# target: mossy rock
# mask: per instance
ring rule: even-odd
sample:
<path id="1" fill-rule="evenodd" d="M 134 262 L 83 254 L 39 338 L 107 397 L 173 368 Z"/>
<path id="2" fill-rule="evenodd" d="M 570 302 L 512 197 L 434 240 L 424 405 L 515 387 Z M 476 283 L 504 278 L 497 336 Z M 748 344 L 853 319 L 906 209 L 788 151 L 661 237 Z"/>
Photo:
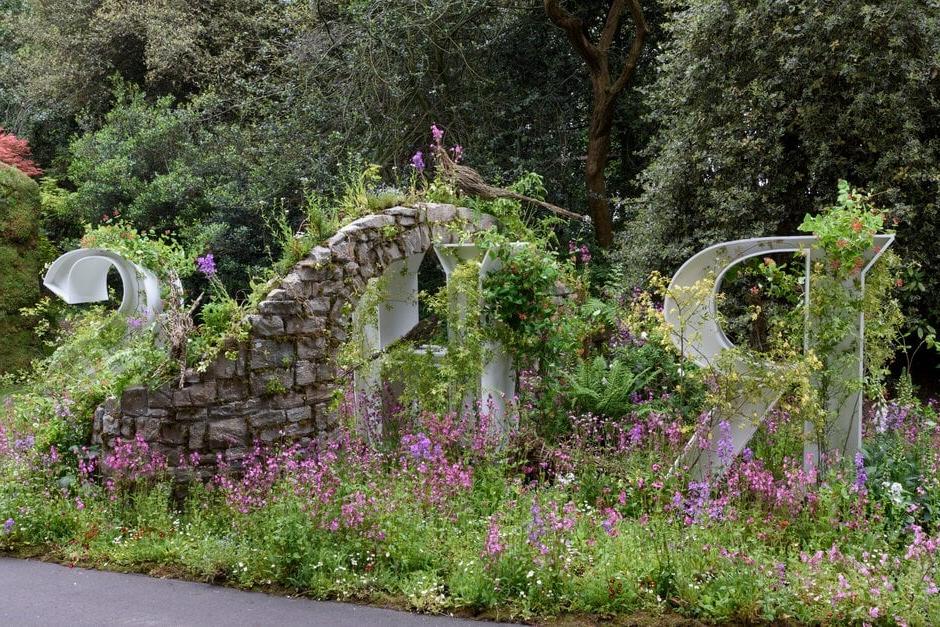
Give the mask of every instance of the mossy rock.
<path id="1" fill-rule="evenodd" d="M 42 250 L 39 224 L 40 216 L 40 200 L 38 184 L 15 168 L 0 164 L 0 335 L 3 339 L 4 350 L 0 352 L 0 373 L 24 367 L 37 352 L 38 342 L 31 330 L 31 323 L 21 318 L 18 310 L 35 304 L 40 296 L 40 275 L 42 268 Z"/>

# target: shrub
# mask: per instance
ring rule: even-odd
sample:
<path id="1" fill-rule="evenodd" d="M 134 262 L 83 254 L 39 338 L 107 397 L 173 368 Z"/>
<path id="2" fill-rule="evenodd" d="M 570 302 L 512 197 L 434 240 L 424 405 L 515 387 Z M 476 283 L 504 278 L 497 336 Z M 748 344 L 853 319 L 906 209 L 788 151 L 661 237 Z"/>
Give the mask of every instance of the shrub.
<path id="1" fill-rule="evenodd" d="M 40 296 L 40 270 L 48 252 L 39 231 L 39 195 L 37 185 L 15 168 L 0 164 L 0 269 L 0 337 L 4 337 L 4 349 L 0 355 L 0 373 L 24 368 L 38 350 L 38 341 L 32 331 L 30 322 L 19 316 L 19 309 L 34 305 Z"/>

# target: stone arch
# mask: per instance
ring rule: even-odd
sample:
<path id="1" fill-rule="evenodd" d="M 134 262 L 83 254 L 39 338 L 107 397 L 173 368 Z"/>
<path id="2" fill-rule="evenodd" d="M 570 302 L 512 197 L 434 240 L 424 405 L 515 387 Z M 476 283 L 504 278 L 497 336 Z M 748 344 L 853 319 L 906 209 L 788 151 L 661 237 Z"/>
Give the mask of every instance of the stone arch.
<path id="1" fill-rule="evenodd" d="M 174 463 L 188 454 L 199 453 L 205 464 L 213 463 L 217 453 L 225 452 L 227 459 L 238 459 L 246 454 L 255 439 L 268 443 L 282 438 L 307 439 L 336 427 L 336 417 L 330 408 L 335 390 L 345 382 L 333 359 L 348 336 L 351 315 L 370 278 L 381 276 L 390 267 L 426 253 L 434 243 L 458 243 L 472 232 L 493 227 L 494 219 L 454 205 L 419 203 L 412 207 L 399 206 L 357 220 L 341 228 L 324 246 L 316 247 L 287 274 L 249 317 L 250 329 L 248 341 L 230 344 L 205 373 L 185 372 L 183 387 L 168 385 L 154 389 L 139 386 L 127 389 L 119 399 L 111 399 L 96 410 L 92 438 L 107 453 L 116 438 L 141 437 Z"/>

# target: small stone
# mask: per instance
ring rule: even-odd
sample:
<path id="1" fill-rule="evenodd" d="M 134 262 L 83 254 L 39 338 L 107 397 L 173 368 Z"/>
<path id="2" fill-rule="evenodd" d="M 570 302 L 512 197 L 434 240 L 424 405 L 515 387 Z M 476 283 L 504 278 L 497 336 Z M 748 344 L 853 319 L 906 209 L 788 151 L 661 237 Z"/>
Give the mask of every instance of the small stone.
<path id="1" fill-rule="evenodd" d="M 319 246 L 312 249 L 307 258 L 308 259 L 318 266 L 329 263 L 331 256 L 331 251 L 325 247 Z"/>
<path id="2" fill-rule="evenodd" d="M 269 300 L 265 300 L 258 304 L 258 312 L 265 315 L 290 316 L 296 316 L 301 314 L 302 308 L 302 303 L 292 300 L 277 301 Z"/>
<path id="3" fill-rule="evenodd" d="M 398 216 L 414 218 L 418 217 L 418 210 L 412 207 L 396 206 L 385 211 L 385 214 L 393 216 Z"/>
<path id="4" fill-rule="evenodd" d="M 161 421 L 159 418 L 139 417 L 136 421 L 136 435 L 140 437 L 147 442 L 152 442 L 156 441 L 160 433 Z"/>
<path id="5" fill-rule="evenodd" d="M 244 353 L 239 351 L 234 359 L 230 359 L 223 354 L 217 357 L 215 361 L 208 369 L 207 375 L 213 378 L 229 378 L 234 377 L 244 370 Z"/>
<path id="6" fill-rule="evenodd" d="M 249 423 L 253 429 L 261 429 L 270 427 L 275 425 L 280 426 L 287 422 L 285 410 L 263 410 L 265 411 L 255 412 L 248 417 Z"/>
<path id="7" fill-rule="evenodd" d="M 205 407 L 194 407 L 190 408 L 177 408 L 175 415 L 175 421 L 188 422 L 206 420 L 208 416 L 208 409 Z M 156 412 L 160 410 L 151 410 L 150 415 L 153 417 L 157 417 Z M 167 418 L 166 411 L 159 417 L 163 418 Z"/>
<path id="8" fill-rule="evenodd" d="M 188 440 L 188 433 L 185 424 L 175 421 L 165 421 L 161 424 L 160 431 L 160 435 L 159 439 L 162 443 L 174 445 L 180 445 Z"/>
<path id="9" fill-rule="evenodd" d="M 290 335 L 306 335 L 321 333 L 325 327 L 326 322 L 324 318 L 320 317 L 306 317 L 302 318 L 291 318 L 286 321 L 286 333 Z"/>
<path id="10" fill-rule="evenodd" d="M 265 398 L 283 394 L 290 390 L 294 384 L 294 372 L 293 368 L 287 368 L 285 369 L 270 369 L 263 372 L 254 373 L 250 380 L 250 391 L 253 396 Z"/>
<path id="11" fill-rule="evenodd" d="M 155 390 L 152 390 L 149 395 L 149 406 L 152 408 L 165 408 L 173 406 L 173 396 L 174 388 L 168 385 Z"/>
<path id="12" fill-rule="evenodd" d="M 206 435 L 208 430 L 208 425 L 204 422 L 198 422 L 190 425 L 189 430 L 189 437 L 188 446 L 191 451 L 201 451 L 205 446 Z"/>
<path id="13" fill-rule="evenodd" d="M 326 340 L 322 337 L 314 337 L 310 338 L 300 338 L 297 342 L 297 354 L 298 360 L 302 360 L 319 359 L 323 357 L 323 352 L 326 346 Z"/>
<path id="14" fill-rule="evenodd" d="M 221 420 L 210 423 L 208 427 L 208 443 L 210 448 L 229 448 L 236 446 L 244 445 L 247 438 L 247 426 L 246 421 L 242 418 L 230 418 L 232 419 Z"/>
<path id="15" fill-rule="evenodd" d="M 305 420 L 311 419 L 312 415 L 311 408 L 307 406 L 286 410 L 287 421 L 294 423 Z"/>
<path id="16" fill-rule="evenodd" d="M 285 322 L 280 316 L 270 315 L 252 315 L 248 316 L 248 321 L 251 326 L 253 334 L 263 337 L 268 337 L 282 335 L 285 331 Z"/>
<path id="17" fill-rule="evenodd" d="M 219 379 L 217 382 L 218 396 L 218 400 L 222 402 L 227 402 L 246 398 L 248 394 L 248 386 L 244 380 L 240 379 Z"/>
<path id="18" fill-rule="evenodd" d="M 296 367 L 296 377 L 295 381 L 297 386 L 305 386 L 313 383 L 316 381 L 317 373 L 317 368 L 311 361 L 299 361 Z"/>
<path id="19" fill-rule="evenodd" d="M 191 404 L 199 406 L 206 405 L 214 401 L 217 395 L 217 390 L 216 381 L 212 380 L 190 386 L 186 389 L 189 391 Z"/>
<path id="20" fill-rule="evenodd" d="M 148 408 L 148 391 L 146 387 L 142 386 L 134 386 L 126 389 L 121 397 L 121 414 L 130 415 L 136 416 L 145 414 Z"/>
<path id="21" fill-rule="evenodd" d="M 116 417 L 108 413 L 102 413 L 100 417 L 101 422 L 100 429 L 101 433 L 112 437 L 120 434 L 120 420 Z"/>
<path id="22" fill-rule="evenodd" d="M 315 297 L 317 298 L 312 298 L 307 301 L 307 309 L 315 314 L 322 314 L 330 311 L 330 299 L 327 297 Z"/>
<path id="23" fill-rule="evenodd" d="M 395 221 L 393 216 L 389 215 L 377 214 L 379 215 L 371 215 L 360 218 L 347 225 L 350 229 L 381 229 L 381 228 L 394 225 Z"/>
<path id="24" fill-rule="evenodd" d="M 270 406 L 280 409 L 290 409 L 302 406 L 306 404 L 306 400 L 304 395 L 296 392 L 290 392 L 270 398 Z"/>
<path id="25" fill-rule="evenodd" d="M 426 220 L 429 222 L 448 222 L 454 220 L 457 216 L 457 209 L 454 205 L 444 204 L 435 204 L 426 206 Z"/>
<path id="26" fill-rule="evenodd" d="M 253 341 L 251 345 L 250 362 L 250 366 L 252 370 L 256 370 L 274 367 L 288 367 L 295 361 L 295 346 L 291 343 L 258 339 Z"/>

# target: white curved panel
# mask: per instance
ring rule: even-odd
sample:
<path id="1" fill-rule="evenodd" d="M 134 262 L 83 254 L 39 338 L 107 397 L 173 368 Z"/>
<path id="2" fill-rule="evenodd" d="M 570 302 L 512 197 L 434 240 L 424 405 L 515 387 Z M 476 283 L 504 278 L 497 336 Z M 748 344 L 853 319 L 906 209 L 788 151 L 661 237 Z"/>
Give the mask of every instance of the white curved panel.
<path id="1" fill-rule="evenodd" d="M 808 251 L 817 239 L 813 235 L 774 238 L 755 238 L 721 243 L 702 250 L 684 263 L 672 278 L 664 304 L 663 314 L 672 331 L 672 341 L 685 355 L 702 367 L 709 367 L 723 350 L 734 347 L 718 324 L 716 300 L 724 277 L 731 268 L 745 260 L 770 253 Z M 708 298 L 703 301 L 692 299 L 688 302 L 679 303 L 674 296 L 684 288 L 690 288 L 701 281 L 713 279 L 714 283 Z"/>
<path id="2" fill-rule="evenodd" d="M 69 304 L 100 302 L 107 300 L 107 277 L 111 268 L 115 268 L 121 277 L 123 288 L 123 299 L 118 311 L 125 315 L 136 315 L 151 320 L 162 311 L 161 288 L 159 280 L 150 270 L 141 267 L 113 252 L 102 249 L 79 249 L 64 254 L 52 263 L 43 280 L 45 287 Z"/>

